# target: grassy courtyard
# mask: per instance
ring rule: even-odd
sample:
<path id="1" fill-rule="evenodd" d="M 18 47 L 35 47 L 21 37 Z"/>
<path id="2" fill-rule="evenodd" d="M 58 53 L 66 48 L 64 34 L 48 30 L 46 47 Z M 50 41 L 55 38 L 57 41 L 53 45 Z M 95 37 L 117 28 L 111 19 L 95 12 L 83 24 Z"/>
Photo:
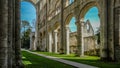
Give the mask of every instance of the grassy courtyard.
<path id="1" fill-rule="evenodd" d="M 55 61 L 42 57 L 29 53 L 25 51 L 22 51 L 22 57 L 23 63 L 25 66 L 25 68 L 75 68 L 73 67 L 68 65 Z"/>
<path id="2" fill-rule="evenodd" d="M 53 53 L 45 52 L 38 52 L 37 50 L 37 53 L 46 55 L 51 56 L 52 56 L 64 59 L 77 62 L 86 64 L 99 67 L 102 68 L 120 68 L 120 62 L 104 62 L 100 61 L 100 58 L 95 56 L 89 56 L 81 57 L 77 57 L 73 54 L 69 55 L 61 54 L 63 55 Z M 36 52 L 36 51 L 35 50 L 35 52 Z"/>

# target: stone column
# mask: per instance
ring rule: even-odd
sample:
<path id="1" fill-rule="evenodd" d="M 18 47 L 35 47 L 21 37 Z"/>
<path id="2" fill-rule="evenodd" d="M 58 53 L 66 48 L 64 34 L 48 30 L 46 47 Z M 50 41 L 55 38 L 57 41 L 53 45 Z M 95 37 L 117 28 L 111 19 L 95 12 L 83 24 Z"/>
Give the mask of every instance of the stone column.
<path id="1" fill-rule="evenodd" d="M 13 35 L 12 37 L 13 31 L 12 29 L 13 25 L 13 0 L 8 0 L 8 59 L 9 57 L 8 62 L 8 66 L 9 68 L 13 68 L 12 65 L 13 61 L 12 60 L 13 58 L 12 47 L 13 43 L 12 45 L 13 39 Z"/>
<path id="2" fill-rule="evenodd" d="M 49 52 L 52 52 L 52 33 L 50 31 L 49 36 Z"/>
<path id="3" fill-rule="evenodd" d="M 108 56 L 109 60 L 108 58 L 109 61 L 114 61 L 115 59 L 114 45 L 114 41 L 117 41 L 115 40 L 114 39 L 114 33 L 115 35 L 114 30 L 114 23 L 115 25 L 114 21 L 115 23 L 114 18 L 114 5 L 113 7 L 114 3 L 113 5 L 114 1 L 115 0 L 109 0 L 105 1 L 107 2 L 107 9 L 106 7 L 107 11 L 107 15 L 106 13 L 107 17 L 107 28 L 108 26 L 107 30 L 108 34 L 107 36 L 107 40 L 108 44 L 107 42 L 108 48 L 109 53 L 108 51 Z"/>
<path id="4" fill-rule="evenodd" d="M 65 48 L 66 44 L 65 39 L 65 29 L 64 16 L 63 12 L 64 4 L 64 0 L 61 0 L 61 15 L 60 19 L 61 21 L 60 25 L 61 33 L 60 32 L 61 36 L 61 38 L 60 42 L 61 40 L 60 45 L 60 53 L 63 54 L 65 53 Z"/>
<path id="5" fill-rule="evenodd" d="M 30 48 L 28 49 L 32 50 L 32 32 L 30 35 Z"/>
<path id="6" fill-rule="evenodd" d="M 8 52 L 7 54 L 8 50 L 8 44 L 7 46 L 8 38 L 7 40 L 8 34 L 8 0 L 0 0 L 0 6 L 1 4 L 0 9 L 0 68 L 8 68 L 8 64 L 7 66 L 8 60 Z"/>
<path id="7" fill-rule="evenodd" d="M 115 23 L 114 21 L 115 27 L 114 26 L 115 35 L 114 33 L 115 38 L 114 41 L 115 39 L 114 44 L 115 42 L 114 46 L 115 44 L 115 59 L 116 61 L 120 61 L 120 8 L 116 8 L 115 11 L 115 21 L 114 19 Z"/>
<path id="8" fill-rule="evenodd" d="M 21 50 L 21 45 L 20 32 L 20 22 L 21 24 L 20 17 L 20 1 L 22 0 L 15 0 L 15 52 L 16 64 L 16 68 L 22 68 L 22 63 Z"/>
<path id="9" fill-rule="evenodd" d="M 16 64 L 15 51 L 15 0 L 11 0 L 13 1 L 13 18 L 12 31 L 13 32 L 12 35 L 12 56 L 13 54 L 12 59 L 12 67 L 15 68 L 16 68 Z"/>
<path id="10" fill-rule="evenodd" d="M 119 47 L 120 45 L 120 12 L 119 15 L 119 23 L 118 21 L 119 25 Z"/>
<path id="11" fill-rule="evenodd" d="M 34 45 L 33 49 L 34 48 L 33 50 L 36 50 L 37 48 L 37 32 L 36 30 L 35 35 Z"/>
<path id="12" fill-rule="evenodd" d="M 69 36 L 70 31 L 69 26 L 66 26 L 66 54 L 69 55 L 70 53 L 69 54 L 70 50 L 69 49 L 70 47 L 69 42 L 70 44 L 69 39 L 70 39 Z"/>
<path id="13" fill-rule="evenodd" d="M 39 17 L 38 19 L 39 11 L 38 13 L 39 10 L 37 6 L 39 5 L 36 5 L 36 17 L 35 30 L 35 39 L 34 46 L 34 50 L 37 50 L 38 42 L 39 38 L 38 40 L 39 35 L 38 37 L 39 33 L 38 35 L 39 31 L 38 30 L 39 26 L 38 21 L 39 23 Z"/>
<path id="14" fill-rule="evenodd" d="M 76 21 L 77 29 L 77 52 L 76 52 L 78 56 L 81 56 L 81 46 L 82 40 L 81 42 L 82 37 L 81 34 L 82 36 L 81 31 L 81 24 L 79 20 Z"/>
<path id="15" fill-rule="evenodd" d="M 57 38 L 57 33 L 58 33 L 56 29 L 54 32 L 54 42 L 55 48 L 55 52 L 56 54 L 58 49 L 56 48 L 58 47 L 57 42 L 58 41 Z"/>
<path id="16" fill-rule="evenodd" d="M 84 31 L 84 21 L 81 21 L 81 32 L 82 36 L 81 34 L 82 38 L 81 49 L 81 56 L 84 56 L 84 34 L 85 36 Z"/>
<path id="17" fill-rule="evenodd" d="M 107 60 L 108 56 L 108 47 L 107 44 L 108 46 L 107 41 L 107 34 L 108 36 L 107 29 L 108 29 L 107 26 L 107 14 L 106 16 L 107 12 L 107 8 L 106 10 L 107 6 L 106 4 L 107 2 L 106 1 L 108 0 L 103 0 L 101 1 L 100 0 L 101 4 L 100 2 L 101 7 L 102 7 L 104 8 L 101 8 L 100 13 L 101 24 L 100 31 L 101 29 L 100 38 L 100 54 L 101 60 Z M 103 1 L 103 4 L 102 2 Z"/>

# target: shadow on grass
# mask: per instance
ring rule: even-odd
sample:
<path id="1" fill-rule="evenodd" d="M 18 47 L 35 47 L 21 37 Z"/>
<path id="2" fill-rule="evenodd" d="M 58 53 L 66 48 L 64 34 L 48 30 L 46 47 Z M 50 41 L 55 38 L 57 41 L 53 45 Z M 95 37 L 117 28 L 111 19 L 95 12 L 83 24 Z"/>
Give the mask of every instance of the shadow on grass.
<path id="1" fill-rule="evenodd" d="M 22 50 L 23 59 L 22 57 L 23 63 L 25 66 L 25 68 L 75 68 L 73 67 L 68 65 L 55 61 L 42 57 L 36 55 L 23 51 Z"/>

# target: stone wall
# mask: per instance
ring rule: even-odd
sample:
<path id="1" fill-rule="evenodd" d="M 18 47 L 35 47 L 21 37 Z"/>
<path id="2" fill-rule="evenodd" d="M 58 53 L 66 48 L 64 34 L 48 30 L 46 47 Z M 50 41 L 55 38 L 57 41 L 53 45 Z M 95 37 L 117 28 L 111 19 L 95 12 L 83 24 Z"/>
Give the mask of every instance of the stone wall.
<path id="1" fill-rule="evenodd" d="M 77 47 L 77 32 L 72 32 L 74 33 L 70 33 L 70 53 L 76 53 Z"/>

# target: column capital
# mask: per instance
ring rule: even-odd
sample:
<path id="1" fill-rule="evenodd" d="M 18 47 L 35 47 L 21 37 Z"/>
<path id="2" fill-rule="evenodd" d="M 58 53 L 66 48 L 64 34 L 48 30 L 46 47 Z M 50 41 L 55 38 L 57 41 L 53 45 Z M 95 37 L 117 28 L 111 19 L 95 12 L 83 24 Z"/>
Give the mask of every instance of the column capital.
<path id="1" fill-rule="evenodd" d="M 79 25 L 80 23 L 79 19 L 78 21 L 75 22 L 76 25 Z"/>
<path id="2" fill-rule="evenodd" d="M 83 25 L 81 24 L 85 23 L 83 19 L 79 20 L 74 23 L 77 25 Z"/>
<path id="3" fill-rule="evenodd" d="M 69 29 L 69 25 L 66 25 L 65 28 L 68 29 Z"/>
<path id="4" fill-rule="evenodd" d="M 54 33 L 58 33 L 58 30 L 54 30 Z"/>

